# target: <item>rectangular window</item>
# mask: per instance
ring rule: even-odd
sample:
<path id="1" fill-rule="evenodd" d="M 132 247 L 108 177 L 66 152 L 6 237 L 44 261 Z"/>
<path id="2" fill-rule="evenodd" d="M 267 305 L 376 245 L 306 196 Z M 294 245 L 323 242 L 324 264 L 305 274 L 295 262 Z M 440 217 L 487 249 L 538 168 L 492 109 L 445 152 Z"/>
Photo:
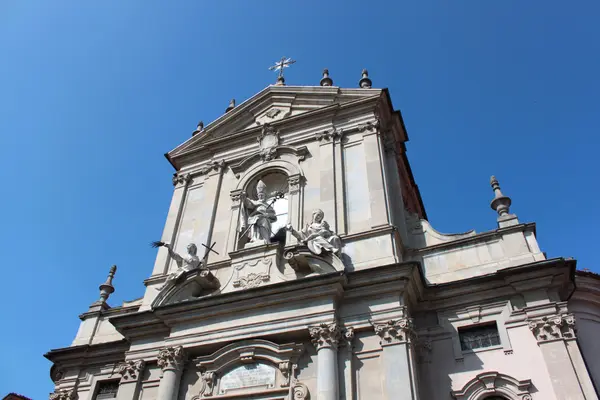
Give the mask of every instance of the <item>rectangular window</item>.
<path id="1" fill-rule="evenodd" d="M 96 395 L 94 400 L 112 399 L 116 399 L 119 385 L 119 380 L 114 380 L 112 381 L 102 381 L 98 383 Z"/>
<path id="2" fill-rule="evenodd" d="M 465 351 L 496 346 L 500 345 L 500 339 L 496 323 L 495 322 L 491 324 L 488 324 L 464 327 L 465 328 L 458 328 L 459 337 L 462 351 Z"/>

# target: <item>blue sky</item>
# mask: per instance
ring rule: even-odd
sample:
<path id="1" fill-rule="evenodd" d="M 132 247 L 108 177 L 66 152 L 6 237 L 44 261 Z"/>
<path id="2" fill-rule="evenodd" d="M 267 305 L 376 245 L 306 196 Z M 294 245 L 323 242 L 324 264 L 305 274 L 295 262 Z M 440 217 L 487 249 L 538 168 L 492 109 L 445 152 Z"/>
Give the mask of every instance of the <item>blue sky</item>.
<path id="1" fill-rule="evenodd" d="M 598 223 L 598 121 L 600 105 L 600 46 L 599 1 L 587 0 L 567 3 L 551 0 L 372 2 L 342 0 L 289 2 L 243 1 L 106 1 L 102 2 L 5 0 L 0 3 L 0 177 L 3 183 L 0 197 L 3 288 L 0 295 L 1 340 L 5 362 L 0 363 L 0 396 L 12 390 L 42 400 L 52 388 L 44 352 L 69 345 L 79 325 L 78 316 L 98 297 L 98 288 L 113 263 L 118 265 L 112 304 L 141 296 L 156 254 L 147 243 L 160 238 L 172 191 L 172 169 L 162 155 L 188 138 L 199 120 L 212 121 L 224 111 L 232 97 L 241 102 L 275 81 L 275 75 L 266 69 L 284 54 L 298 60 L 286 73 L 287 84 L 317 85 L 323 68 L 328 67 L 336 86 L 356 87 L 362 68 L 368 68 L 375 87 L 389 87 L 394 106 L 402 110 L 409 135 L 408 155 L 432 225 L 442 232 L 495 229 L 495 213 L 488 207 L 492 196 L 488 178 L 495 173 L 521 221 L 536 222 L 539 244 L 549 257 L 575 257 L 579 267 L 600 272 L 594 254 Z"/>

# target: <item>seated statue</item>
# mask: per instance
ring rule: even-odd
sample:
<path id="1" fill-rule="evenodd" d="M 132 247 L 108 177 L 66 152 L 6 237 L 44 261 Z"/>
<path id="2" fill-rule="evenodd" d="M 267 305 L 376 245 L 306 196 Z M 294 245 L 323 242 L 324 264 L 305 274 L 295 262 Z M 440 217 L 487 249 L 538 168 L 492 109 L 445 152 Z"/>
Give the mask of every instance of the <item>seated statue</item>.
<path id="1" fill-rule="evenodd" d="M 312 214 L 312 222 L 299 232 L 294 229 L 290 223 L 285 228 L 293 234 L 299 241 L 307 245 L 307 246 L 312 253 L 318 255 L 322 253 L 322 251 L 330 252 L 339 255 L 342 247 L 341 239 L 331 231 L 328 223 L 323 220 L 324 216 L 324 212 L 320 209 L 315 209 Z"/>
<path id="2" fill-rule="evenodd" d="M 205 270 L 209 270 L 204 265 L 203 261 L 197 256 L 197 247 L 194 243 L 190 243 L 187 247 L 188 254 L 184 257 L 175 252 L 170 244 L 156 241 L 154 247 L 166 247 L 170 255 L 176 262 L 178 266 L 178 269 L 169 275 L 164 285 L 159 288 L 159 290 L 163 288 L 175 284 L 184 275 L 188 272 L 196 269 Z"/>

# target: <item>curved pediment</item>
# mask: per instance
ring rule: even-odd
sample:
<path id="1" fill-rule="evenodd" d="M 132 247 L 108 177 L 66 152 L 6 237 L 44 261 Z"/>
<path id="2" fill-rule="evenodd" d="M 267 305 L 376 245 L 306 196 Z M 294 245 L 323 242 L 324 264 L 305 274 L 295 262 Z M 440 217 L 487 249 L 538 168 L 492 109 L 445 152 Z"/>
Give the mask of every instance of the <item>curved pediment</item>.
<path id="1" fill-rule="evenodd" d="M 165 284 L 159 289 L 159 293 L 154 300 L 151 307 L 154 308 L 165 305 L 178 303 L 217 293 L 219 292 L 220 282 L 208 269 L 196 269 L 186 273 L 179 279 L 172 284 Z"/>

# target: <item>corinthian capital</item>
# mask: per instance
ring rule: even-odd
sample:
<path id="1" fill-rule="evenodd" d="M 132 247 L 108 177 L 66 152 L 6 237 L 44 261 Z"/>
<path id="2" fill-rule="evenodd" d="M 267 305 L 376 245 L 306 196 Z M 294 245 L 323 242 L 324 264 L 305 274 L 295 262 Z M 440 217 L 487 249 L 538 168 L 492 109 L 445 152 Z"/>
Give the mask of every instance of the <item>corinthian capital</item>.
<path id="1" fill-rule="evenodd" d="M 132 380 L 136 380 L 141 374 L 144 368 L 145 364 L 144 360 L 132 360 L 122 363 L 124 364 L 119 365 L 118 372 L 122 377 L 122 381 Z"/>
<path id="2" fill-rule="evenodd" d="M 575 339 L 575 317 L 571 314 L 557 314 L 550 316 L 546 316 L 536 319 L 529 320 L 528 323 L 529 328 L 536 338 L 539 343 L 555 340 Z"/>
<path id="3" fill-rule="evenodd" d="M 168 369 L 172 369 L 179 370 L 182 368 L 184 359 L 184 351 L 182 346 L 175 347 L 170 347 L 164 348 L 159 351 L 158 358 L 158 366 L 164 371 Z"/>
<path id="4" fill-rule="evenodd" d="M 372 322 L 375 332 L 381 339 L 380 343 L 382 346 L 404 342 L 411 342 L 415 336 L 413 320 L 410 318 L 402 318 L 397 320 L 391 320 L 384 322 Z"/>
<path id="5" fill-rule="evenodd" d="M 57 391 L 54 392 L 49 395 L 49 400 L 75 400 L 78 398 L 76 388 L 71 388 L 73 389 L 69 389 Z"/>
<path id="6" fill-rule="evenodd" d="M 337 322 L 332 323 L 323 323 L 318 326 L 309 327 L 309 332 L 313 343 L 318 350 L 323 348 L 330 347 L 337 348 L 338 343 L 341 336 L 341 332 Z"/>

